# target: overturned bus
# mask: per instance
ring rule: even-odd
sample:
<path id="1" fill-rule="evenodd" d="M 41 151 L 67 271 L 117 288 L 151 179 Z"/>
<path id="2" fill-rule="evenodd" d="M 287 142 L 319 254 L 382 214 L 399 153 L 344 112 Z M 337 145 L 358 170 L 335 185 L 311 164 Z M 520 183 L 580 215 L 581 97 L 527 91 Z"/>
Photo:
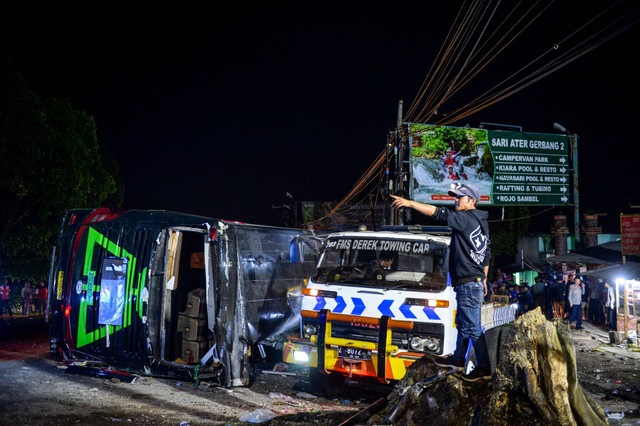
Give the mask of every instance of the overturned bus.
<path id="1" fill-rule="evenodd" d="M 278 339 L 299 323 L 299 311 L 295 309 L 296 294 L 310 275 L 317 257 L 311 245 L 306 245 L 305 263 L 291 263 L 289 254 L 290 242 L 306 233 L 300 230 L 245 224 L 167 211 L 116 211 L 100 208 L 69 210 L 63 219 L 57 246 L 54 252 L 50 282 L 51 351 L 64 359 L 93 359 L 125 371 L 168 377 L 192 377 L 207 378 L 225 386 L 241 386 L 249 383 L 249 359 L 252 347 L 262 342 L 276 344 Z"/>

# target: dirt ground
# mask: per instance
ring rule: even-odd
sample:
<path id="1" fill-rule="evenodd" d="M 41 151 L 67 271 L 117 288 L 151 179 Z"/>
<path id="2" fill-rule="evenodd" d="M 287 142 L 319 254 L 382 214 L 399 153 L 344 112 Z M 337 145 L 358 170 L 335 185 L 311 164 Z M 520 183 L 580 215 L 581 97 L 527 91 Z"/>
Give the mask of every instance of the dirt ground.
<path id="1" fill-rule="evenodd" d="M 267 424 L 273 425 L 304 424 L 339 424 L 391 391 L 391 387 L 378 386 L 348 382 L 346 388 L 337 398 L 329 399 L 314 394 L 305 369 L 292 367 L 284 374 L 272 371 L 278 360 L 274 357 L 255 364 L 253 383 L 250 387 L 228 389 L 212 386 L 204 382 L 195 387 L 194 383 L 140 376 L 132 383 L 115 379 L 101 378 L 67 372 L 63 363 L 49 356 L 47 325 L 40 317 L 10 321 L 0 320 L 0 424 L 33 425 L 111 425 L 115 424 L 200 425 L 232 425 L 254 423 L 266 414 L 276 417 Z M 585 331 L 573 331 L 579 379 L 585 391 L 591 394 L 609 416 L 610 424 L 640 424 L 640 353 L 605 344 L 605 331 L 588 323 Z"/>

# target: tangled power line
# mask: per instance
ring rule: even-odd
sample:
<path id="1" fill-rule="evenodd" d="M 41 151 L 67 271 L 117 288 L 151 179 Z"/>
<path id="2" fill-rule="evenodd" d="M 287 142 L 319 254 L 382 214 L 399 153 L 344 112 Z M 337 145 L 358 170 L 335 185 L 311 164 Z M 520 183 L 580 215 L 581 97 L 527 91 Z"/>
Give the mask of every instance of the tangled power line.
<path id="1" fill-rule="evenodd" d="M 603 10 L 547 47 L 544 51 L 485 92 L 471 100 L 467 101 L 445 113 L 438 113 L 473 80 L 546 13 L 552 13 L 555 0 L 520 1 L 516 3 L 506 2 L 506 6 L 499 0 L 464 0 L 416 96 L 402 119 L 406 122 L 421 123 L 443 126 L 462 120 L 519 92 L 571 63 L 637 24 L 639 20 L 640 3 L 620 0 L 606 4 Z M 372 194 L 380 195 L 378 189 L 384 178 L 386 153 L 385 148 L 377 157 L 345 197 L 336 204 L 327 215 L 313 222 L 319 222 L 335 214 L 347 215 L 352 208 L 370 198 Z"/>

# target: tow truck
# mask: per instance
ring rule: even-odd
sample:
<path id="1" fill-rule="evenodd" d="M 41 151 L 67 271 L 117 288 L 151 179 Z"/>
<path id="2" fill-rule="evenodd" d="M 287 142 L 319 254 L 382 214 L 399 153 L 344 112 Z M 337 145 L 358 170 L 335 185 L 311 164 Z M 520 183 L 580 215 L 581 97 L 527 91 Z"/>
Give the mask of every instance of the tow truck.
<path id="1" fill-rule="evenodd" d="M 424 356 L 443 356 L 453 353 L 456 343 L 456 300 L 447 267 L 452 229 L 447 227 L 410 225 L 385 227 L 380 231 L 359 231 L 339 232 L 328 235 L 323 243 L 323 250 L 308 282 L 301 292 L 299 335 L 289 336 L 283 348 L 283 360 L 288 363 L 310 367 L 312 376 L 323 376 L 377 379 L 380 383 L 390 383 L 403 378 L 409 366 Z M 486 330 L 515 320 L 516 306 L 490 302 L 482 305 L 482 326 Z M 291 254 L 293 260 L 299 248 L 292 244 Z"/>

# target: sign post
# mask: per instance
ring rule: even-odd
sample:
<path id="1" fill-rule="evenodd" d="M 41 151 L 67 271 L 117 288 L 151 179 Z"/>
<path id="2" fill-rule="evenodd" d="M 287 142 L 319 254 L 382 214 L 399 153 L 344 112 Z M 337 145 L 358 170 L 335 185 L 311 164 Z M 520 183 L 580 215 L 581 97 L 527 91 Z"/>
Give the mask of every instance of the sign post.
<path id="1" fill-rule="evenodd" d="M 579 200 L 578 170 L 578 134 L 572 134 L 569 138 L 571 148 L 573 163 L 573 181 L 574 209 L 574 233 L 576 244 L 576 250 L 580 241 L 580 223 Z"/>

